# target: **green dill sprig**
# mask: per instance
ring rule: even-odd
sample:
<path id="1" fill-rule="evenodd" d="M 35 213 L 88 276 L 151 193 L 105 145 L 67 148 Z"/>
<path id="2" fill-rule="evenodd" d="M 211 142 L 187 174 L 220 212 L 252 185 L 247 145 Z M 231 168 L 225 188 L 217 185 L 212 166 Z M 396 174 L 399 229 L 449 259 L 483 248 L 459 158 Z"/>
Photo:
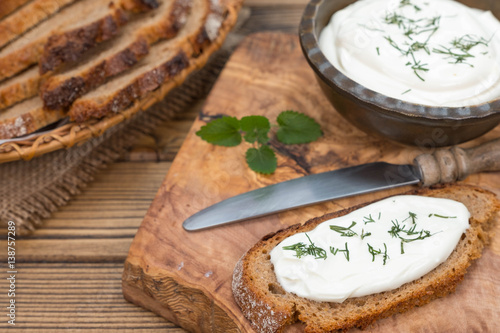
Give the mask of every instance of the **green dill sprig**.
<path id="1" fill-rule="evenodd" d="M 399 8 L 406 7 L 404 6 L 409 6 L 413 7 L 416 12 L 421 11 L 421 8 L 418 6 L 412 3 L 411 0 L 401 0 L 399 6 Z"/>
<path id="2" fill-rule="evenodd" d="M 413 224 L 417 223 L 416 222 L 417 217 L 415 213 L 409 212 L 409 216 L 401 222 L 404 222 L 408 220 L 409 219 L 411 219 Z"/>
<path id="3" fill-rule="evenodd" d="M 437 48 L 433 48 L 433 53 L 444 55 L 453 60 L 449 63 L 456 64 L 467 64 L 474 68 L 474 66 L 466 62 L 466 60 L 476 57 L 470 52 L 475 46 L 482 45 L 488 47 L 491 40 L 487 40 L 482 37 L 479 38 L 469 34 L 463 35 L 465 36 L 455 38 L 449 43 L 450 45 L 449 47 L 441 45 L 441 46 Z"/>
<path id="4" fill-rule="evenodd" d="M 410 216 L 403 221 L 403 222 L 411 218 L 413 223 L 411 228 L 407 229 L 407 225 L 401 225 L 397 219 L 392 221 L 392 227 L 388 232 L 392 237 L 401 239 L 401 254 L 404 254 L 404 243 L 408 243 L 427 238 L 433 236 L 429 230 L 424 230 L 424 229 L 417 231 L 416 228 L 417 227 L 416 220 L 417 219 L 416 214 L 410 212 Z"/>
<path id="5" fill-rule="evenodd" d="M 404 50 L 389 36 L 383 37 L 388 41 L 390 45 L 400 52 L 403 56 L 410 57 L 411 61 L 406 62 L 406 66 L 410 66 L 414 73 L 421 81 L 425 81 L 421 74 L 424 72 L 428 72 L 430 68 L 427 68 L 428 64 L 422 63 L 422 61 L 416 58 L 413 50 L 411 44 L 408 49 Z M 423 46 L 419 46 L 419 48 L 421 47 Z"/>
<path id="6" fill-rule="evenodd" d="M 448 219 L 449 218 L 457 218 L 457 216 L 446 216 L 438 214 L 429 214 L 428 218 L 429 217 L 435 216 L 435 217 Z"/>
<path id="7" fill-rule="evenodd" d="M 371 232 L 364 233 L 364 229 L 363 228 L 360 236 L 362 240 L 366 237 L 371 236 Z"/>
<path id="8" fill-rule="evenodd" d="M 409 18 L 395 12 L 391 13 L 387 13 L 383 19 L 386 24 L 393 25 L 397 25 L 400 30 L 402 30 L 402 34 L 411 41 L 404 44 L 404 47 L 400 47 L 390 36 L 384 36 L 391 46 L 400 52 L 403 56 L 411 58 L 406 64 L 412 69 L 414 73 L 420 80 L 425 81 L 422 74 L 429 71 L 427 67 L 428 65 L 424 63 L 415 56 L 416 52 L 423 51 L 429 55 L 431 54 L 428 45 L 430 39 L 436 32 L 439 29 L 441 16 L 437 16 L 427 19 L 419 19 L 417 20 Z M 427 34 L 427 37 L 422 41 L 417 41 L 413 39 L 422 34 Z M 410 1 L 401 1 L 400 7 L 412 5 Z"/>
<path id="9" fill-rule="evenodd" d="M 476 57 L 468 52 L 462 53 L 458 53 L 460 52 L 456 51 L 451 47 L 440 46 L 439 48 L 433 48 L 433 52 L 437 54 L 446 55 L 447 57 L 445 58 L 450 58 L 454 60 L 449 62 L 451 64 L 467 64 L 471 67 L 475 67 L 473 65 L 465 61 L 471 58 L 472 58 Z"/>
<path id="10" fill-rule="evenodd" d="M 364 221 L 365 225 L 368 223 L 375 223 L 375 219 L 373 218 L 371 214 L 367 215 L 369 216 L 364 216 L 363 219 L 363 223 Z"/>
<path id="11" fill-rule="evenodd" d="M 335 225 L 330 225 L 330 229 L 334 231 L 339 233 L 341 237 L 352 237 L 358 235 L 357 233 L 350 229 L 356 225 L 356 223 L 354 220 L 351 225 L 348 227 L 339 226 Z"/>
<path id="12" fill-rule="evenodd" d="M 377 255 L 382 255 L 383 259 L 383 265 L 385 265 L 387 260 L 388 259 L 390 258 L 387 253 L 387 248 L 386 243 L 382 244 L 384 245 L 384 252 L 379 248 L 380 249 L 375 249 L 373 246 L 368 243 L 367 244 L 369 253 L 372 255 L 372 262 L 374 262 Z"/>
<path id="13" fill-rule="evenodd" d="M 310 244 L 308 245 L 305 244 L 301 242 L 291 245 L 287 246 L 283 246 L 284 251 L 285 250 L 289 250 L 296 251 L 296 252 L 295 256 L 300 259 L 301 258 L 308 255 L 312 255 L 317 259 L 325 259 L 327 258 L 327 254 L 325 250 L 319 247 L 315 246 L 315 245 L 307 234 L 305 234 L 308 239 Z"/>
<path id="14" fill-rule="evenodd" d="M 330 252 L 334 255 L 335 255 L 339 252 L 343 252 L 345 257 L 347 260 L 348 262 L 350 259 L 349 255 L 349 251 L 348 246 L 346 241 L 345 244 L 345 248 L 342 250 L 339 249 L 341 248 L 336 248 L 332 246 L 330 246 Z"/>

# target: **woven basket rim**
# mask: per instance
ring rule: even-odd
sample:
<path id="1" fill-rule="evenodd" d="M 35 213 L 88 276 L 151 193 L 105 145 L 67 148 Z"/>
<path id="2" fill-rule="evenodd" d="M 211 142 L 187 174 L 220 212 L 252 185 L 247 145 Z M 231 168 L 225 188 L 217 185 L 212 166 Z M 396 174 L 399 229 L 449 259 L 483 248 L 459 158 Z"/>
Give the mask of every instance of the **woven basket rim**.
<path id="1" fill-rule="evenodd" d="M 166 82 L 157 89 L 149 93 L 143 98 L 137 101 L 129 108 L 116 114 L 111 115 L 98 120 L 93 119 L 80 124 L 71 122 L 62 125 L 49 131 L 29 136 L 25 139 L 17 139 L 0 144 L 0 164 L 3 163 L 24 160 L 28 161 L 38 156 L 62 149 L 66 149 L 89 140 L 94 137 L 101 136 L 104 132 L 128 119 L 141 110 L 145 110 L 163 99 L 169 91 L 176 87 L 181 85 L 190 74 L 203 67 L 207 62 L 211 55 L 221 47 L 227 35 L 236 23 L 239 11 L 242 4 L 242 0 L 228 0 L 223 2 L 227 13 L 220 29 L 218 37 L 207 47 L 199 57 L 195 58 L 191 58 L 189 66 L 173 79 Z"/>

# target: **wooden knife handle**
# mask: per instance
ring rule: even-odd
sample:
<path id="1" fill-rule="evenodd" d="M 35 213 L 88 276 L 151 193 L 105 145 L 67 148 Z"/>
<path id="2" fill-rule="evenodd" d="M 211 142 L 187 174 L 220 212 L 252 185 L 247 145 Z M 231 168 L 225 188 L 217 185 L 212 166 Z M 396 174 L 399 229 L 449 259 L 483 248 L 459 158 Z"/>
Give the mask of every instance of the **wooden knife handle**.
<path id="1" fill-rule="evenodd" d="M 439 183 L 448 183 L 463 179 L 471 174 L 488 171 L 496 171 L 500 170 L 500 139 L 496 139 L 480 145 L 466 150 L 455 146 L 450 149 L 442 149 L 438 150 L 432 154 L 423 154 L 416 157 L 414 161 L 415 165 L 419 168 L 422 176 L 422 186 L 430 186 Z"/>

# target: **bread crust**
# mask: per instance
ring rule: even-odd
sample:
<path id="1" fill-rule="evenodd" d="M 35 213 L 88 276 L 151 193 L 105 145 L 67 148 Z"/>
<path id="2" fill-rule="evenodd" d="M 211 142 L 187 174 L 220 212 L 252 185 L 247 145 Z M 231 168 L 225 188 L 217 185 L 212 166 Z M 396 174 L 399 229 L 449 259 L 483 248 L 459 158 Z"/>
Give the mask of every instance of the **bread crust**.
<path id="1" fill-rule="evenodd" d="M 26 3 L 30 1 L 31 0 L 4 0 L 0 1 L 0 19 L 8 15 L 25 4 Z"/>
<path id="2" fill-rule="evenodd" d="M 39 63 L 39 69 L 41 75 L 59 68 L 62 64 L 69 63 L 74 63 L 82 58 L 83 55 L 90 49 L 94 47 L 98 44 L 110 39 L 117 35 L 120 27 L 127 23 L 128 19 L 126 12 L 112 3 L 109 3 L 110 13 L 104 17 L 88 25 L 67 31 L 51 35 L 45 44 L 43 53 L 40 58 Z"/>
<path id="3" fill-rule="evenodd" d="M 150 44 L 162 39 L 174 37 L 182 27 L 191 7 L 191 0 L 172 0 L 162 12 L 155 16 L 153 22 L 146 17 L 136 23 L 124 28 L 118 41 L 119 46 L 112 42 L 105 50 L 115 50 L 110 54 L 102 55 L 98 53 L 89 59 L 89 64 L 77 68 L 77 71 L 71 70 L 67 73 L 63 73 L 49 77 L 40 88 L 40 95 L 46 108 L 53 109 L 67 108 L 79 97 L 101 85 L 109 78 L 130 69 L 149 53 Z M 126 36 L 127 45 L 123 45 L 122 40 Z"/>
<path id="4" fill-rule="evenodd" d="M 20 75 L 15 77 L 0 84 L 0 110 L 4 109 L 17 103 L 25 99 L 30 98 L 37 95 L 41 78 L 38 74 L 38 70 L 35 66 Z"/>
<path id="5" fill-rule="evenodd" d="M 84 69 L 77 75 L 73 75 L 68 77 L 62 76 L 52 76 L 45 81 L 40 88 L 40 95 L 46 108 L 54 110 L 55 109 L 67 108 L 80 96 L 104 83 L 107 78 L 122 72 L 132 67 L 149 52 L 149 46 L 144 38 L 139 38 L 131 43 L 129 46 L 108 58 L 103 60 L 92 67 Z"/>
<path id="6" fill-rule="evenodd" d="M 421 278 L 406 284 L 395 290 L 362 297 L 350 298 L 341 303 L 318 302 L 301 298 L 282 289 L 275 277 L 269 255 L 270 251 L 285 238 L 297 233 L 311 230 L 324 221 L 346 214 L 369 204 L 368 203 L 312 219 L 301 225 L 294 225 L 265 237 L 257 243 L 240 259 L 234 270 L 232 287 L 234 296 L 243 313 L 257 332 L 280 332 L 288 325 L 296 321 L 305 323 L 305 333 L 345 331 L 354 327 L 364 329 L 376 320 L 426 304 L 432 300 L 452 293 L 463 278 L 472 261 L 480 257 L 483 249 L 488 243 L 492 226 L 496 219 L 500 205 L 494 194 L 481 188 L 465 185 L 442 185 L 404 193 L 406 194 L 448 198 L 464 203 L 471 213 L 470 227 L 459 242 L 454 251 L 445 262 Z M 256 275 L 266 277 L 258 279 Z M 361 314 L 357 313 L 361 308 Z"/>
<path id="7" fill-rule="evenodd" d="M 141 8 L 148 8 L 157 4 L 156 0 L 124 0 L 120 1 L 104 0 L 98 2 L 99 7 L 95 7 L 97 3 L 87 3 L 82 0 L 64 8 L 1 50 L 0 55 L 0 81 L 10 77 L 37 63 L 41 62 L 40 69 L 41 74 L 56 70 L 63 64 L 80 60 L 85 52 L 100 43 L 110 39 L 117 34 L 121 26 L 127 23 L 132 12 Z M 87 4 L 86 9 L 103 9 L 103 13 L 94 19 L 79 26 L 73 27 L 82 15 L 90 15 L 81 11 L 83 4 Z M 67 18 L 75 16 L 73 20 Z M 21 44 L 16 43 L 23 40 Z"/>
<path id="8" fill-rule="evenodd" d="M 125 16 L 124 11 L 116 6 L 107 7 L 100 16 L 83 25 L 73 28 L 68 27 L 75 23 L 66 17 L 73 13 L 78 17 L 74 11 L 82 7 L 85 2 L 78 2 L 73 5 L 66 8 L 55 15 L 29 32 L 21 38 L 10 44 L 0 52 L 0 80 L 10 77 L 31 66 L 38 63 L 43 54 L 45 45 L 52 36 L 62 36 L 59 46 L 67 46 L 69 50 L 74 50 L 82 47 L 82 44 L 87 43 L 94 38 L 106 38 L 117 33 L 117 28 L 124 24 L 124 20 Z M 109 4 L 108 0 L 102 0 L 98 4 Z M 52 30 L 44 30 L 49 26 L 54 23 L 57 27 L 51 26 Z M 62 56 L 68 56 L 68 51 L 61 51 Z M 19 46 L 16 42 L 22 42 Z M 74 46 L 70 45 L 70 42 L 74 43 Z M 75 38 L 72 42 L 71 38 Z"/>
<path id="9" fill-rule="evenodd" d="M 11 15 L 0 22 L 0 48 L 9 42 L 17 38 L 29 29 L 35 26 L 44 20 L 48 18 L 65 6 L 76 1 L 77 0 L 34 0 L 21 8 Z"/>
<path id="10" fill-rule="evenodd" d="M 69 115 L 72 121 L 82 122 L 90 118 L 99 118 L 112 113 L 116 113 L 123 110 L 137 100 L 142 98 L 150 92 L 156 89 L 167 80 L 171 79 L 184 69 L 189 66 L 189 60 L 186 54 L 182 50 L 161 65 L 143 73 L 134 80 L 122 88 L 109 93 L 104 100 L 95 98 L 82 100 L 79 103 L 75 102 L 70 110 Z"/>
<path id="11" fill-rule="evenodd" d="M 214 15 L 211 20 L 212 36 L 217 36 L 220 25 L 217 19 L 223 20 L 222 11 L 215 1 L 207 0 L 197 0 L 196 14 L 188 17 L 183 15 L 191 6 L 191 0 L 172 0 L 174 5 L 167 20 L 156 24 L 137 25 L 144 28 L 141 32 L 139 42 L 133 43 L 122 52 L 117 53 L 83 75 L 71 77 L 62 84 L 54 79 L 58 76 L 49 77 L 40 93 L 52 90 L 50 82 L 56 82 L 51 96 L 46 98 L 49 104 L 62 106 L 50 110 L 42 106 L 42 99 L 37 96 L 2 110 L 0 114 L 0 128 L 4 139 L 27 134 L 67 116 L 65 107 L 71 105 L 73 119 L 80 122 L 93 118 L 98 118 L 124 110 L 135 102 L 148 96 L 150 92 L 158 88 L 167 81 L 176 81 L 179 74 L 192 65 L 190 60 L 202 53 L 205 46 L 213 41 L 207 31 L 209 15 Z M 11 84 L 3 88 L 12 95 L 31 95 L 31 89 L 21 89 L 22 83 Z M 155 44 L 150 58 L 141 60 L 142 55 L 147 53 L 148 42 L 174 36 L 182 31 L 181 36 Z M 95 89 L 73 103 L 72 94 L 80 95 L 106 81 L 100 89 Z M 108 80 L 105 78 L 128 69 L 132 70 Z M 68 100 L 64 105 L 58 97 L 64 96 Z M 44 117 L 43 112 L 47 112 L 48 116 Z M 154 17 L 148 13 L 143 15 Z"/>
<path id="12" fill-rule="evenodd" d="M 120 2 L 120 6 L 126 10 L 128 11 L 135 12 L 142 12 L 147 11 L 158 8 L 159 5 L 158 0 L 121 0 Z"/>
<path id="13" fill-rule="evenodd" d="M 24 135 L 31 133 L 59 120 L 64 118 L 66 116 L 64 111 L 60 110 L 48 110 L 44 109 L 41 101 L 37 101 L 38 97 L 34 97 L 34 98 L 12 108 L 4 111 L 0 114 L 0 139 L 7 139 Z M 19 114 L 16 112 L 12 112 L 13 109 L 19 107 L 28 110 Z M 24 104 L 29 104 L 29 107 L 24 107 Z"/>
<path id="14" fill-rule="evenodd" d="M 171 79 L 184 68 L 188 67 L 190 59 L 198 56 L 202 51 L 212 40 L 207 32 L 207 26 L 210 15 L 214 15 L 214 19 L 222 19 L 222 14 L 220 14 L 220 8 L 215 6 L 213 1 L 205 0 L 200 0 L 207 3 L 207 9 L 203 14 L 199 23 L 199 27 L 185 36 L 181 36 L 181 40 L 172 40 L 170 45 L 163 52 L 163 47 L 159 43 L 152 48 L 148 57 L 143 59 L 142 66 L 133 70 L 134 77 L 125 80 L 131 80 L 127 83 L 124 83 L 120 88 L 110 89 L 112 91 L 106 91 L 106 87 L 102 86 L 99 94 L 86 95 L 74 101 L 69 110 L 70 119 L 76 122 L 83 122 L 92 118 L 100 118 L 110 114 L 120 112 L 136 100 L 144 97 L 146 93 L 155 90 L 167 79 Z M 170 52 L 176 48 L 180 49 L 177 55 L 167 61 L 161 60 Z M 220 26 L 216 26 L 216 34 Z M 114 80 L 119 80 L 122 78 L 118 77 Z M 157 64 L 157 65 L 151 66 L 148 64 Z M 171 41 L 165 41 L 166 44 Z M 163 61 L 158 63 L 159 60 Z"/>

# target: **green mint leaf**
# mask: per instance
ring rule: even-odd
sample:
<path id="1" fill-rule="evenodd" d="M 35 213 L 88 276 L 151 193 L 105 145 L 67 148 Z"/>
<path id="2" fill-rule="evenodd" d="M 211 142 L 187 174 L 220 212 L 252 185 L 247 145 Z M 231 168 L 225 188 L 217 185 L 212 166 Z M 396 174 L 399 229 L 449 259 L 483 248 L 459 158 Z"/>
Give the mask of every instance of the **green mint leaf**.
<path id="1" fill-rule="evenodd" d="M 314 119 L 304 114 L 294 111 L 289 110 L 283 112 L 278 116 L 277 121 L 280 126 L 276 134 L 279 141 L 285 144 L 297 144 L 308 143 L 317 140 L 322 134 L 320 126 Z"/>
<path id="2" fill-rule="evenodd" d="M 247 142 L 252 143 L 256 141 L 261 144 L 265 144 L 269 141 L 268 134 L 271 127 L 269 120 L 263 116 L 247 116 L 240 119 L 241 130 L 245 132 L 244 138 Z"/>
<path id="3" fill-rule="evenodd" d="M 249 166 L 253 171 L 265 174 L 271 174 L 276 170 L 277 166 L 277 160 L 276 156 L 274 152 L 268 145 L 263 145 L 259 148 L 249 148 L 246 153 L 246 159 Z"/>
<path id="4" fill-rule="evenodd" d="M 240 123 L 237 118 L 225 116 L 214 120 L 201 127 L 201 129 L 195 133 L 204 140 L 210 143 L 217 145 L 229 147 L 236 146 L 240 144 L 242 140 L 241 135 L 239 131 L 240 127 Z"/>

